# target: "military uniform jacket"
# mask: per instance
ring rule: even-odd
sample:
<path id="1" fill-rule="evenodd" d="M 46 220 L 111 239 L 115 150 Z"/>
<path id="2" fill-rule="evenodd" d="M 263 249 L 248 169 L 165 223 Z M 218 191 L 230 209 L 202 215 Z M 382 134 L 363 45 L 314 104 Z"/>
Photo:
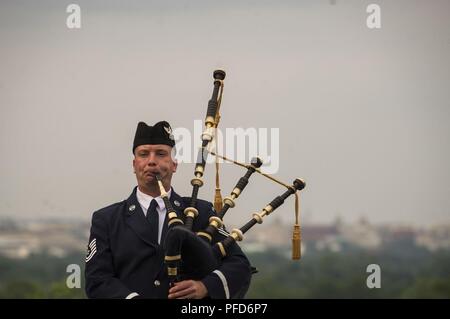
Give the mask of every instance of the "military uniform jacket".
<path id="1" fill-rule="evenodd" d="M 149 224 L 136 197 L 136 187 L 128 199 L 96 211 L 93 215 L 85 269 L 86 285 L 86 293 L 89 298 L 125 298 L 138 295 L 144 298 L 167 298 L 169 286 L 166 268 L 164 264 L 164 252 L 162 246 L 152 241 Z M 238 245 L 234 244 L 220 266 L 202 280 L 211 298 L 238 298 L 243 297 L 250 283 L 251 272 L 248 260 Z M 206 228 L 209 223 L 209 218 L 215 214 L 211 203 L 201 200 L 197 200 L 197 208 L 200 214 L 194 219 L 193 230 L 198 231 Z M 181 197 L 172 190 L 170 200 L 179 217 L 183 218 L 183 211 L 189 204 L 189 198 Z M 213 237 L 213 243 L 225 238 L 226 233 L 221 230 Z M 167 219 L 166 217 L 161 238 L 162 245 L 167 230 Z"/>

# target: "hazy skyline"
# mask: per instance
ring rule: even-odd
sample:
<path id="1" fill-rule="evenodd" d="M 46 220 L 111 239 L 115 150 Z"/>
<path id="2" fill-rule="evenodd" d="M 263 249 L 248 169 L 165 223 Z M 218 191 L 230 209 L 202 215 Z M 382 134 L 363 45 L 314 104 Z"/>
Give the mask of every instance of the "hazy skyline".
<path id="1" fill-rule="evenodd" d="M 212 89 L 212 70 L 222 67 L 227 73 L 222 108 L 221 128 L 280 128 L 280 169 L 276 176 L 288 183 L 299 177 L 308 185 L 301 195 L 301 211 L 306 220 L 321 222 L 333 220 L 337 214 L 350 221 L 363 216 L 374 222 L 399 222 L 420 225 L 450 223 L 450 147 L 448 141 L 450 134 L 450 1 L 440 1 L 312 1 L 306 1 L 200 1 L 196 2 L 130 1 L 125 2 L 105 1 L 3 1 L 0 5 L 0 136 L 1 161 L 0 216 L 64 216 L 89 218 L 93 211 L 126 198 L 136 183 L 132 170 L 131 146 L 137 122 L 142 120 L 150 124 L 165 118 L 174 127 L 193 129 L 195 120 L 203 120 Z M 232 224 L 241 223 L 285 190 L 256 175 L 227 217 Z M 193 164 L 180 166 L 173 183 L 176 192 L 190 196 Z M 222 192 L 225 197 L 243 173 L 242 169 L 226 165 L 222 170 Z M 68 29 L 66 8 L 72 2 L 81 6 L 82 29 Z M 377 30 L 368 29 L 366 7 L 372 3 L 380 4 L 382 27 Z M 214 166 L 207 166 L 206 184 L 200 191 L 200 197 L 211 200 L 213 195 Z M 292 197 L 275 214 L 293 222 L 294 202 Z"/>

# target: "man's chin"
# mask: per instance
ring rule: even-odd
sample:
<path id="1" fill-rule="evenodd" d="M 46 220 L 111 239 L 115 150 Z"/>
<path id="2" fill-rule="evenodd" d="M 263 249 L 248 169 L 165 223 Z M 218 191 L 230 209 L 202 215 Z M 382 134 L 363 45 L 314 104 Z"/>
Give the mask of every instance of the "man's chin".
<path id="1" fill-rule="evenodd" d="M 157 179 L 155 177 L 151 177 L 151 178 L 146 179 L 146 184 L 149 185 L 158 185 Z"/>
<path id="2" fill-rule="evenodd" d="M 158 185 L 156 177 L 152 176 L 146 176 L 144 180 L 144 184 L 148 187 L 154 188 L 152 187 L 157 187 Z"/>

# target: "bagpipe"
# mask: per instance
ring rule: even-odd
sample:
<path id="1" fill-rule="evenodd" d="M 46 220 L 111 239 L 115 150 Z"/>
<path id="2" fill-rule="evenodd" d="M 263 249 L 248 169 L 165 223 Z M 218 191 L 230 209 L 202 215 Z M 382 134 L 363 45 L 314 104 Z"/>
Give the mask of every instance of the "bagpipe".
<path id="1" fill-rule="evenodd" d="M 162 198 L 167 210 L 168 229 L 165 240 L 165 263 L 169 280 L 171 286 L 176 282 L 189 278 L 199 280 L 217 268 L 220 264 L 222 259 L 227 256 L 227 251 L 232 244 L 243 240 L 244 234 L 257 224 L 261 224 L 264 217 L 269 215 L 285 202 L 289 196 L 295 195 L 295 221 L 292 240 L 293 246 L 293 259 L 301 259 L 301 241 L 299 218 L 299 198 L 297 192 L 305 188 L 305 183 L 300 179 L 295 179 L 292 185 L 288 185 L 260 171 L 263 162 L 258 158 L 252 159 L 249 165 L 230 160 L 210 150 L 213 141 L 217 141 L 215 137 L 220 118 L 220 108 L 226 72 L 219 70 L 213 72 L 214 84 L 212 96 L 208 103 L 204 131 L 201 137 L 202 145 L 199 151 L 195 168 L 194 177 L 191 181 L 192 189 L 189 206 L 184 211 L 184 219 L 180 219 L 171 204 L 159 176 L 157 178 Z M 256 172 L 287 188 L 285 192 L 275 198 L 261 210 L 253 214 L 251 219 L 240 228 L 232 229 L 229 236 L 217 243 L 212 242 L 213 237 L 223 225 L 223 219 L 228 210 L 235 207 L 235 201 L 241 194 L 250 180 L 250 176 Z M 216 187 L 214 205 L 216 215 L 209 218 L 209 225 L 203 230 L 193 233 L 192 228 L 193 222 L 199 213 L 196 207 L 199 189 L 203 186 L 203 178 L 208 153 L 216 157 Z M 218 157 L 248 169 L 238 181 L 228 197 L 222 199 L 219 182 L 218 167 Z"/>

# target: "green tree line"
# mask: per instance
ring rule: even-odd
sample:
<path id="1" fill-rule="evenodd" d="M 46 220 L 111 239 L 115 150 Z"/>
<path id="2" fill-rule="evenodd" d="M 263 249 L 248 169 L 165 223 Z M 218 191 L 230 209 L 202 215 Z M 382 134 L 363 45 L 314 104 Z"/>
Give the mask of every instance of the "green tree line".
<path id="1" fill-rule="evenodd" d="M 418 248 L 392 247 L 374 252 L 353 249 L 347 249 L 341 252 L 319 251 L 309 250 L 300 261 L 293 261 L 286 256 L 289 251 L 277 250 L 267 251 L 263 253 L 247 253 L 251 263 L 259 270 L 254 276 L 246 298 L 450 298 L 450 251 L 429 252 Z M 55 257 L 44 255 L 34 255 L 22 260 L 16 260 L 0 257 L 0 298 L 85 298 L 84 287 L 84 255 L 76 254 L 61 258 Z M 67 288 L 66 281 L 70 273 L 66 272 L 68 264 L 77 264 L 81 266 L 81 288 Z M 366 284 L 367 277 L 371 274 L 366 271 L 368 264 L 378 264 L 381 270 L 381 288 L 369 289 Z"/>

